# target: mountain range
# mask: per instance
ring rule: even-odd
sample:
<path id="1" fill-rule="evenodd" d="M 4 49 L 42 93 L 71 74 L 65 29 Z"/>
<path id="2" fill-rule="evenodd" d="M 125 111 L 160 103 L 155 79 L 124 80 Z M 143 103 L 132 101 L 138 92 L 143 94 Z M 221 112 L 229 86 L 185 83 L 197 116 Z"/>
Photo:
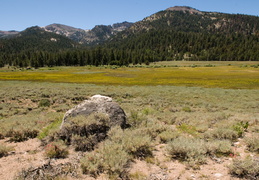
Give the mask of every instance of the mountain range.
<path id="1" fill-rule="evenodd" d="M 123 23 L 118 23 L 111 25 L 105 26 L 107 25 L 96 25 L 93 29 L 89 30 L 84 30 L 76 28 L 69 26 L 58 24 L 52 24 L 42 28 L 44 29 L 44 30 L 58 34 L 63 35 L 81 44 L 90 44 L 99 43 L 109 39 L 112 35 L 116 35 L 117 33 L 122 31 L 130 27 L 133 23 L 125 22 L 121 22 Z"/>
<path id="2" fill-rule="evenodd" d="M 92 30 L 85 30 L 61 24 L 53 24 L 43 27 L 30 27 L 21 32 L 15 31 L 0 31 L 0 61 L 2 59 L 2 65 L 7 63 L 3 59 L 13 58 L 14 55 L 17 59 L 25 54 L 28 60 L 28 65 L 34 56 L 30 53 L 42 51 L 46 54 L 50 52 L 56 52 L 61 53 L 70 49 L 70 54 L 65 57 L 71 56 L 71 51 L 78 51 L 73 56 L 73 62 L 65 63 L 60 63 L 63 65 L 74 65 L 80 61 L 84 61 L 79 65 L 92 64 L 121 64 L 150 62 L 164 60 L 259 60 L 259 17 L 247 15 L 200 11 L 190 7 L 180 6 L 176 6 L 153 14 L 140 21 L 134 23 L 124 22 L 111 25 L 96 25 Z M 60 61 L 63 61 L 65 55 L 60 55 Z M 45 58 L 49 58 L 53 55 L 49 55 Z M 95 60 L 88 61 L 90 58 Z"/>
<path id="3" fill-rule="evenodd" d="M 169 28 L 180 31 L 184 31 L 207 32 L 226 32 L 230 33 L 232 32 L 246 34 L 254 34 L 259 33 L 259 23 L 258 17 L 238 14 L 229 14 L 214 12 L 206 12 L 200 11 L 190 7 L 180 6 L 175 6 L 159 12 L 145 18 L 141 21 L 133 23 L 127 22 L 118 23 L 111 25 L 96 25 L 93 29 L 89 30 L 85 30 L 65 25 L 59 24 L 52 24 L 41 28 L 48 32 L 51 32 L 57 34 L 62 35 L 80 44 L 89 44 L 94 45 L 108 40 L 112 37 L 118 33 L 126 30 L 126 33 L 132 32 L 135 33 L 140 31 L 153 29 L 160 28 Z M 0 38 L 14 37 L 22 32 L 13 31 L 0 31 Z M 180 13 L 189 14 L 183 17 L 177 16 L 176 12 Z M 194 19 L 192 18 L 188 19 L 188 16 L 196 17 Z"/>
<path id="4" fill-rule="evenodd" d="M 97 44 L 101 42 L 103 42 L 107 40 L 112 36 L 117 34 L 117 33 L 122 31 L 130 27 L 134 23 L 126 22 L 125 20 L 125 22 L 113 24 L 114 25 L 96 25 L 93 29 L 89 30 L 85 30 L 78 28 L 76 28 L 69 26 L 61 24 L 53 24 L 40 28 L 46 31 L 67 37 L 72 40 L 80 44 Z M 14 31 L 0 31 L 0 38 L 10 38 L 20 34 L 22 32 Z"/>

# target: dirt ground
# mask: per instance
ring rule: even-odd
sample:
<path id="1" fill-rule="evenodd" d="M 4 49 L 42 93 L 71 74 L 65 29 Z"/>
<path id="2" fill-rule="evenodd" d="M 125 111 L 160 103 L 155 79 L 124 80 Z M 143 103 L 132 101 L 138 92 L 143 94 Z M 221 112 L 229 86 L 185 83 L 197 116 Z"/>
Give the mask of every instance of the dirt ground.
<path id="1" fill-rule="evenodd" d="M 231 176 L 228 172 L 228 167 L 234 158 L 242 158 L 250 154 L 245 151 L 245 145 L 240 138 L 233 148 L 238 157 L 230 157 L 214 158 L 208 159 L 207 164 L 202 165 L 196 169 L 190 168 L 186 165 L 176 160 L 170 159 L 166 154 L 166 144 L 155 145 L 153 153 L 155 157 L 149 160 L 139 160 L 137 159 L 132 162 L 129 168 L 130 179 L 164 180 L 174 180 L 178 179 L 182 180 L 189 179 L 228 180 L 234 180 L 239 179 Z M 12 180 L 23 170 L 33 167 L 40 167 L 45 164 L 49 163 L 49 159 L 44 156 L 44 148 L 39 139 L 35 138 L 24 142 L 16 143 L 11 143 L 7 141 L 7 139 L 0 140 L 0 143 L 13 148 L 13 151 L 10 152 L 8 156 L 0 158 L 0 180 Z M 50 162 L 53 166 L 70 162 L 78 164 L 78 172 L 80 172 L 80 165 L 79 165 L 81 154 L 70 149 L 69 153 L 69 157 L 65 159 L 55 159 Z M 97 178 L 90 177 L 80 173 L 77 178 L 69 176 L 64 179 L 81 179 L 92 180 L 96 179 L 103 180 L 108 179 L 106 175 L 101 175 Z"/>

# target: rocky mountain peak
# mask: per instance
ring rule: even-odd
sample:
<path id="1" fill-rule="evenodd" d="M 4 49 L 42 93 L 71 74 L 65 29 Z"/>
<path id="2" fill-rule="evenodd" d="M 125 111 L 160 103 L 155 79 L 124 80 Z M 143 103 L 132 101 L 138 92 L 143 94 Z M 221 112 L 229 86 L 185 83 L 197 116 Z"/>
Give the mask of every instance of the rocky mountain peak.
<path id="1" fill-rule="evenodd" d="M 84 30 L 77 28 L 76 28 L 69 26 L 61 24 L 53 24 L 43 27 L 44 30 L 49 32 L 53 32 L 57 34 L 63 35 L 67 37 L 69 37 L 75 33 L 78 32 L 84 32 Z"/>
<path id="2" fill-rule="evenodd" d="M 202 14 L 202 12 L 196 9 L 186 6 L 173 6 L 175 7 L 171 7 L 165 10 L 170 11 L 177 11 L 188 12 L 192 14 L 196 13 L 197 14 Z"/>
<path id="3" fill-rule="evenodd" d="M 134 23 L 125 22 L 121 22 L 123 23 L 118 23 L 111 25 L 96 25 L 93 29 L 89 30 L 85 30 L 61 24 L 52 24 L 42 28 L 46 31 L 54 33 L 61 35 L 63 35 L 81 44 L 85 44 L 98 43 L 106 40 L 117 33 L 124 30 L 132 25 Z"/>

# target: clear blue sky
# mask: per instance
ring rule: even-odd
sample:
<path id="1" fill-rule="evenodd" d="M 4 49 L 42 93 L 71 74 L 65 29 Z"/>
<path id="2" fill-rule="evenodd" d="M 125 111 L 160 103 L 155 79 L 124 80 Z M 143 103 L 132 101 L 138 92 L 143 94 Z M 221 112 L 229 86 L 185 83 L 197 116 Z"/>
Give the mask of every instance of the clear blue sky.
<path id="1" fill-rule="evenodd" d="M 259 0 L 1 0 L 0 5 L 0 18 L 1 16 L 0 30 L 16 30 L 20 31 L 25 29 L 25 28 L 37 25 L 40 26 L 45 26 L 54 23 L 59 23 L 83 29 L 90 29 L 97 25 L 103 24 L 108 25 L 115 23 L 124 21 L 135 22 L 140 20 L 152 14 L 170 7 L 177 6 L 189 6 L 202 11 L 212 11 L 228 13 L 235 13 L 253 15 L 259 16 Z"/>

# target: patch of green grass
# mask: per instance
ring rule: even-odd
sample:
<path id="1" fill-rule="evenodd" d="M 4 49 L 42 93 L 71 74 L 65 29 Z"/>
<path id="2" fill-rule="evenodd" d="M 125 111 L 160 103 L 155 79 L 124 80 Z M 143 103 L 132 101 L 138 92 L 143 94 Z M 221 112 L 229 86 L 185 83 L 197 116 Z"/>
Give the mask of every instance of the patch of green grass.
<path id="1" fill-rule="evenodd" d="M 47 136 L 52 132 L 56 131 L 60 126 L 62 122 L 62 118 L 58 118 L 46 127 L 42 129 L 42 130 L 37 137 L 38 138 L 41 140 L 45 138 Z"/>
<path id="2" fill-rule="evenodd" d="M 189 107 L 184 107 L 183 106 L 182 111 L 187 112 L 192 112 L 191 108 Z"/>
<path id="3" fill-rule="evenodd" d="M 153 68 L 144 68 L 136 67 L 132 68 L 128 67 L 123 67 L 115 69 L 92 67 L 90 69 L 86 67 L 60 67 L 57 71 L 47 70 L 42 71 L 41 69 L 33 71 L 0 72 L 0 80 L 11 80 L 28 81 L 47 82 L 82 83 L 109 85 L 125 85 L 129 86 L 140 85 L 163 85 L 186 86 L 215 87 L 227 88 L 258 89 L 259 87 L 259 68 L 246 67 L 228 66 L 220 65 L 222 66 L 208 67 L 198 67 L 194 68 L 190 67 L 164 67 L 152 69 Z"/>
<path id="4" fill-rule="evenodd" d="M 177 125 L 178 130 L 182 132 L 183 133 L 185 133 L 190 134 L 194 136 L 198 135 L 198 133 L 195 127 L 184 123 L 182 124 L 178 126 Z"/>

